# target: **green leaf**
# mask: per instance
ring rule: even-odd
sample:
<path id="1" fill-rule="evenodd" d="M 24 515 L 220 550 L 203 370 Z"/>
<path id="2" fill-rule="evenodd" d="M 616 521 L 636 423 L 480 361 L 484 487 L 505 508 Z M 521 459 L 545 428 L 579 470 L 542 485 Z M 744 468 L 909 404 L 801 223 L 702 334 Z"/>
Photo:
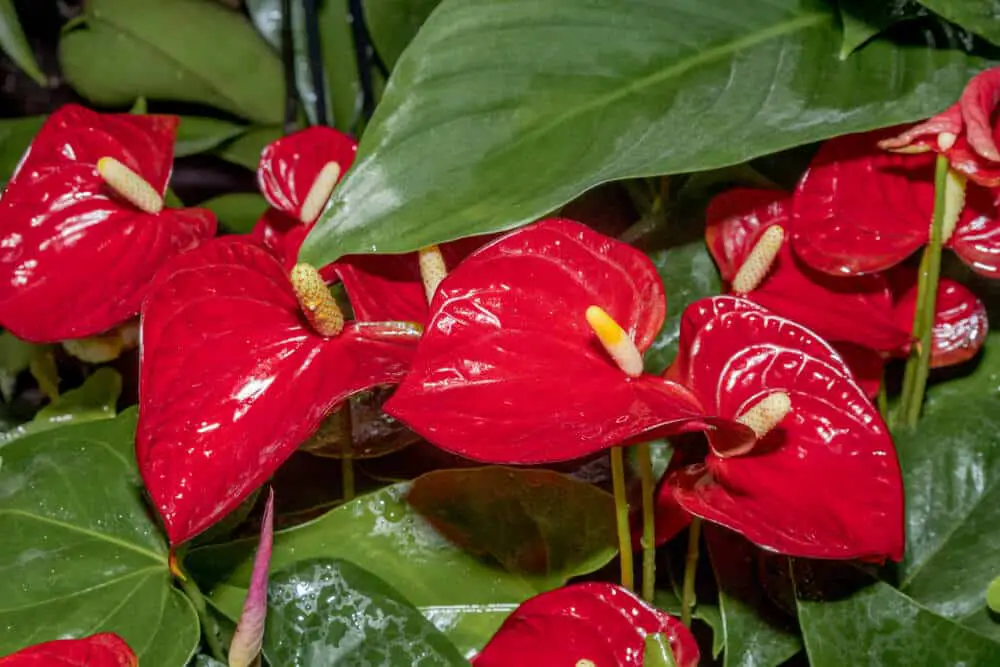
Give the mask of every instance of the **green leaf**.
<path id="1" fill-rule="evenodd" d="M 610 494 L 592 485 L 549 470 L 514 468 L 493 466 L 481 468 L 442 470 L 427 473 L 413 481 L 406 500 L 445 537 L 471 553 L 492 558 L 510 572 L 523 572 L 545 577 L 546 587 L 555 588 L 570 578 L 596 571 L 612 560 L 618 552 L 614 500 Z"/>
<path id="2" fill-rule="evenodd" d="M 836 8 L 827 0 L 775 0 L 765 3 L 736 0 L 596 0 L 446 0 L 433 13 L 398 63 L 384 98 L 362 140 L 358 160 L 337 189 L 332 203 L 302 246 L 301 260 L 322 266 L 343 255 L 361 252 L 402 252 L 459 237 L 513 228 L 543 216 L 595 185 L 615 179 L 701 170 L 739 163 L 753 157 L 843 133 L 899 123 L 928 116 L 956 100 L 968 78 L 988 63 L 958 49 L 875 42 L 847 62 L 838 60 L 841 36 Z"/>
<path id="3" fill-rule="evenodd" d="M 367 571 L 347 561 L 334 559 L 315 559 L 300 562 L 273 575 L 268 589 L 269 604 L 264 650 L 270 663 L 290 667 L 312 667 L 318 665 L 401 665 L 468 666 L 467 662 L 453 645 L 402 596 L 384 581 Z"/>
<path id="4" fill-rule="evenodd" d="M 996 44 L 1000 44 L 1000 0 L 918 0 L 921 4 L 948 20 Z"/>
<path id="5" fill-rule="evenodd" d="M 645 649 L 642 663 L 643 667 L 677 667 L 668 639 L 661 633 L 655 633 L 647 636 L 645 642 Z"/>
<path id="6" fill-rule="evenodd" d="M 229 232 L 241 234 L 249 233 L 268 207 L 267 201 L 260 194 L 246 193 L 233 193 L 218 196 L 201 203 L 197 206 L 213 211 L 218 219 L 220 224 Z"/>
<path id="7" fill-rule="evenodd" d="M 35 345 L 21 340 L 8 331 L 3 331 L 0 335 L 0 394 L 5 402 L 10 402 L 17 377 L 21 372 L 28 370 L 32 356 L 34 353 Z"/>
<path id="8" fill-rule="evenodd" d="M 693 618 L 700 620 L 710 627 L 713 633 L 712 652 L 713 658 L 718 658 L 724 647 L 723 621 L 722 621 L 718 605 L 702 601 L 698 601 L 693 613 Z M 653 604 L 657 608 L 674 616 L 680 617 L 682 606 L 680 598 L 675 591 L 667 589 L 659 589 L 655 591 Z"/>
<path id="9" fill-rule="evenodd" d="M 721 613 L 723 639 L 725 647 L 724 667 L 777 667 L 802 650 L 802 642 L 793 624 L 780 616 L 763 589 L 758 575 L 757 556 L 759 549 L 740 536 L 725 529 L 707 525 L 704 532 L 719 590 L 719 609 Z"/>
<path id="10" fill-rule="evenodd" d="M 413 39 L 429 15 L 442 0 L 365 0 L 364 5 L 365 18 L 373 41 L 378 52 L 388 67 L 393 67 L 406 47 Z"/>
<path id="11" fill-rule="evenodd" d="M 901 590 L 931 611 L 955 620 L 978 616 L 985 608 L 986 584 L 1000 574 L 996 545 L 1000 539 L 1000 412 L 1000 334 L 990 334 L 978 366 L 968 376 L 936 385 L 929 389 L 923 415 L 916 430 L 896 433 L 896 443 L 904 476 L 907 516 L 907 542 L 905 556 L 898 570 Z"/>
<path id="12" fill-rule="evenodd" d="M 218 119 L 190 116 L 182 116 L 177 132 L 175 148 L 175 157 L 184 157 L 199 154 L 213 149 L 244 134 L 248 130 L 246 126 Z"/>
<path id="13" fill-rule="evenodd" d="M 250 129 L 233 140 L 225 142 L 216 149 L 215 153 L 218 157 L 256 172 L 259 165 L 261 153 L 266 146 L 282 136 L 281 127 L 259 127 Z"/>
<path id="14" fill-rule="evenodd" d="M 118 399 L 121 393 L 122 381 L 118 372 L 108 367 L 102 367 L 87 379 L 82 386 L 63 394 L 49 405 L 39 410 L 32 421 L 15 427 L 0 434 L 0 449 L 15 440 L 63 426 L 69 423 L 80 423 L 114 418 Z"/>
<path id="15" fill-rule="evenodd" d="M 1000 577 L 996 577 L 989 585 L 987 589 L 986 599 L 989 610 L 994 613 L 1000 613 Z"/>
<path id="16" fill-rule="evenodd" d="M 82 95 L 95 104 L 113 106 L 130 105 L 138 95 L 154 100 L 169 100 L 207 104 L 259 123 L 280 123 L 283 117 L 284 90 L 280 59 L 256 33 L 248 20 L 238 13 L 202 0 L 89 0 L 82 24 L 64 32 L 59 45 L 60 64 L 67 81 Z"/>
<path id="17" fill-rule="evenodd" d="M 699 239 L 689 243 L 654 252 L 649 255 L 661 277 L 667 297 L 667 312 L 663 327 L 644 357 L 647 372 L 660 374 L 666 369 L 676 356 L 679 337 L 681 316 L 688 305 L 698 299 L 719 294 L 722 290 L 719 274 L 703 240 Z"/>
<path id="18" fill-rule="evenodd" d="M 839 57 L 844 60 L 870 39 L 893 25 L 902 21 L 927 16 L 928 12 L 915 0 L 881 0 L 874 2 L 867 0 L 839 0 L 838 4 L 843 22 L 843 40 Z"/>
<path id="19" fill-rule="evenodd" d="M 415 605 L 464 652 L 482 648 L 510 612 L 524 600 L 546 590 L 548 578 L 509 572 L 497 565 L 478 559 L 447 540 L 405 502 L 404 497 L 410 488 L 410 483 L 400 483 L 358 498 L 309 523 L 276 533 L 271 565 L 276 570 L 309 558 L 324 557 L 342 558 L 367 569 L 397 590 Z M 256 537 L 225 544 L 191 550 L 185 562 L 205 590 L 210 590 L 213 603 L 231 618 L 238 618 L 246 592 L 252 567 Z"/>
<path id="20" fill-rule="evenodd" d="M 820 601 L 800 601 L 798 611 L 810 664 L 814 667 L 843 667 L 847 665 L 864 665 L 868 667 L 894 667 L 914 665 L 953 665 L 984 666 L 1000 664 L 1000 644 L 931 612 L 903 593 L 879 581 L 848 596 Z"/>
<path id="21" fill-rule="evenodd" d="M 0 49 L 23 71 L 40 86 L 47 86 L 47 78 L 40 68 L 20 24 L 19 18 L 12 0 L 0 0 Z"/>
<path id="22" fill-rule="evenodd" d="M 0 181 L 5 182 L 10 179 L 20 160 L 45 121 L 46 116 L 33 116 L 27 117 L 0 120 Z"/>
<path id="23" fill-rule="evenodd" d="M 10 574 L 0 579 L 0 653 L 4 655 L 31 644 L 58 638 L 108 631 L 120 634 L 138 654 L 143 667 L 183 667 L 197 648 L 199 634 L 197 618 L 187 598 L 172 587 L 167 561 L 167 546 L 144 503 L 142 486 L 134 458 L 135 410 L 115 419 L 69 426 L 26 437 L 4 448 L 0 485 L 0 570 Z"/>

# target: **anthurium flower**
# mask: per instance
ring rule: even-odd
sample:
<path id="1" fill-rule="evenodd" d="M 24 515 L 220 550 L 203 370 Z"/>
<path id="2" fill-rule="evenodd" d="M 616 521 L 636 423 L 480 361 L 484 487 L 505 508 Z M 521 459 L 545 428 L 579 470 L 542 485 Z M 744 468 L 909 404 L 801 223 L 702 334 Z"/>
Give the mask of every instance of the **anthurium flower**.
<path id="1" fill-rule="evenodd" d="M 895 449 L 885 425 L 837 352 L 811 331 L 741 298 L 720 296 L 692 303 L 682 317 L 678 356 L 665 376 L 688 387 L 710 414 L 750 424 L 758 436 L 751 450 L 719 449 L 709 431 L 710 450 L 704 461 L 671 473 L 667 481 L 674 500 L 687 512 L 737 531 L 764 548 L 794 556 L 818 558 L 900 559 L 903 548 L 903 486 Z M 776 395 L 791 407 L 774 411 Z"/>
<path id="2" fill-rule="evenodd" d="M 163 196 L 172 169 L 173 145 L 178 118 L 169 116 L 117 114 L 100 114 L 76 105 L 67 105 L 50 116 L 20 162 L 0 201 L 0 324 L 20 338 L 35 342 L 52 342 L 104 333 L 137 314 L 149 283 L 158 269 L 175 255 L 195 247 L 215 234 L 216 222 L 211 212 L 197 209 L 164 209 Z"/>
<path id="3" fill-rule="evenodd" d="M 51 667 L 55 665 L 67 667 L 138 667 L 138 658 L 122 638 L 112 633 L 100 633 L 83 638 L 55 640 L 32 646 L 0 659 L 0 667 Z"/>
<path id="4" fill-rule="evenodd" d="M 647 635 L 660 633 L 666 636 L 676 667 L 697 667 L 700 655 L 696 641 L 690 632 L 679 620 L 650 606 L 626 589 L 612 584 L 595 582 L 571 585 L 538 595 L 521 604 L 505 621 L 480 654 L 472 659 L 474 667 L 508 667 L 514 665 L 522 667 L 642 667 Z"/>
<path id="5" fill-rule="evenodd" d="M 881 151 L 876 144 L 895 131 L 891 129 L 835 138 L 823 144 L 797 188 L 793 198 L 793 244 L 795 252 L 805 263 L 824 272 L 843 275 L 857 275 L 886 270 L 900 263 L 929 241 L 934 199 L 934 156 L 930 154 L 907 155 Z M 1000 222 L 993 192 L 970 182 L 964 193 L 964 202 L 951 201 L 943 232 L 944 245 L 954 250 L 961 260 L 977 272 L 988 277 L 1000 277 Z"/>
<path id="6" fill-rule="evenodd" d="M 1000 134 L 1000 124 L 997 113 L 1000 109 L 1000 67 L 994 67 L 978 74 L 969 81 L 958 102 L 939 114 L 896 135 L 882 140 L 879 144 L 881 148 L 909 154 L 934 151 L 945 155 L 954 169 L 980 185 L 993 188 L 1000 186 L 1000 150 L 997 146 L 997 138 Z"/>
<path id="7" fill-rule="evenodd" d="M 409 366 L 417 333 L 405 325 L 358 320 L 346 322 L 316 270 L 300 264 L 289 273 L 275 257 L 260 246 L 239 237 L 225 237 L 178 257 L 163 269 L 144 304 L 141 317 L 140 408 L 137 436 L 137 456 L 143 479 L 175 545 L 194 536 L 228 513 L 271 475 L 344 399 L 359 391 L 399 382 Z"/>
<path id="8" fill-rule="evenodd" d="M 273 488 L 269 492 L 261 525 L 259 542 L 256 554 L 249 588 L 238 623 L 231 642 L 228 657 L 230 667 L 249 667 L 254 664 L 261 652 L 267 611 L 267 598 L 268 574 L 273 545 L 273 515 L 274 495 Z"/>
<path id="9" fill-rule="evenodd" d="M 431 306 L 433 316 L 420 343 L 411 373 L 385 405 L 386 411 L 441 448 L 471 459 L 497 463 L 536 463 L 576 459 L 668 426 L 679 428 L 702 417 L 701 407 L 685 388 L 642 372 L 641 352 L 648 348 L 664 321 L 665 301 L 662 283 L 651 261 L 637 250 L 566 219 L 549 219 L 510 233 L 474 252 L 442 281 Z M 606 351 L 593 327 L 599 328 L 615 353 Z"/>

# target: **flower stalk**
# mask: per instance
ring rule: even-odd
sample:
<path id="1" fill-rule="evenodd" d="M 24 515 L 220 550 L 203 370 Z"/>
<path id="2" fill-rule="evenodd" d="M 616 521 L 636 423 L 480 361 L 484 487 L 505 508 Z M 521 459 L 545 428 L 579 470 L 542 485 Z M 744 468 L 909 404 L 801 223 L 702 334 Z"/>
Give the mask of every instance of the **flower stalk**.
<path id="1" fill-rule="evenodd" d="M 642 535 L 641 539 L 642 553 L 642 598 L 651 603 L 655 593 L 656 564 L 655 559 L 655 502 L 654 491 L 655 483 L 653 472 L 651 451 L 648 442 L 637 445 L 636 450 L 640 472 L 642 503 Z"/>
<path id="2" fill-rule="evenodd" d="M 625 589 L 634 590 L 634 570 L 629 517 L 629 508 L 626 494 L 625 481 L 623 447 L 617 446 L 610 449 L 612 473 L 614 503 L 615 501 L 617 533 L 619 542 L 621 575 L 621 584 Z"/>

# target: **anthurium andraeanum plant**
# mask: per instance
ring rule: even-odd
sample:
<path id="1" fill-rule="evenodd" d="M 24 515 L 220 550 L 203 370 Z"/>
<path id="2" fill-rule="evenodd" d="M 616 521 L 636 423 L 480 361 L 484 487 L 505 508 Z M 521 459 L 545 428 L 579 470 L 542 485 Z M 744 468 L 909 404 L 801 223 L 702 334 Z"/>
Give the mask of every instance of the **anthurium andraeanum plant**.
<path id="1" fill-rule="evenodd" d="M 1000 660 L 998 507 L 1000 340 L 988 327 L 1000 304 L 991 283 L 1000 273 L 1000 49 L 988 2 L 637 1 L 338 0 L 87 0 L 59 32 L 57 51 L 36 60 L 18 29 L 0 36 L 0 46 L 29 77 L 69 82 L 73 101 L 0 124 L 0 327 L 0 570 L 0 665 L 433 665 L 610 667 L 724 665 L 994 665 Z M 190 187 L 206 165 L 230 178 L 210 193 Z"/>

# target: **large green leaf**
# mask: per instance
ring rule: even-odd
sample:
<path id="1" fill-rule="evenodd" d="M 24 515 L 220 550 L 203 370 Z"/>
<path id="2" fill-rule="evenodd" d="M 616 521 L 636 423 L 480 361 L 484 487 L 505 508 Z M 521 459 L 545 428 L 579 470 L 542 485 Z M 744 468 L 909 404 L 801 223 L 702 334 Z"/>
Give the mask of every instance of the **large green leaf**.
<path id="1" fill-rule="evenodd" d="M 923 5 L 945 18 L 991 41 L 996 44 L 1000 44 L 1000 0 L 917 0 Z"/>
<path id="2" fill-rule="evenodd" d="M 15 427 L 0 434 L 0 449 L 15 440 L 31 435 L 63 426 L 69 423 L 78 423 L 108 419 L 115 417 L 117 401 L 121 393 L 122 381 L 118 372 L 108 367 L 101 367 L 79 387 L 62 394 L 50 404 L 38 411 L 32 421 Z"/>
<path id="3" fill-rule="evenodd" d="M 839 0 L 838 4 L 843 22 L 843 39 L 840 57 L 846 58 L 870 39 L 898 22 L 929 15 L 927 11 L 915 0 L 879 0 L 875 2 L 868 0 Z"/>
<path id="4" fill-rule="evenodd" d="M 229 193 L 201 202 L 198 206 L 212 211 L 216 216 L 220 224 L 226 231 L 242 234 L 249 233 L 268 207 L 268 203 L 261 195 L 252 193 Z"/>
<path id="5" fill-rule="evenodd" d="M 914 431 L 898 434 L 896 441 L 905 481 L 907 513 L 907 549 L 899 568 L 900 588 L 932 611 L 956 620 L 983 614 L 987 586 L 1000 572 L 997 550 L 1000 543 L 1000 365 L 1000 334 L 990 335 L 980 364 L 969 376 L 936 385 L 929 390 L 923 417 Z M 994 632 L 1000 636 L 1000 624 L 993 623 Z"/>
<path id="6" fill-rule="evenodd" d="M 782 618 L 762 587 L 758 573 L 757 560 L 758 549 L 742 537 L 725 529 L 709 525 L 704 530 L 719 590 L 719 608 L 721 616 L 723 641 L 725 647 L 724 667 L 777 667 L 799 652 L 803 647 L 794 623 Z"/>
<path id="7" fill-rule="evenodd" d="M 413 39 L 427 18 L 441 0 L 365 0 L 364 11 L 370 34 L 381 57 L 390 68 L 397 62 L 404 49 Z"/>
<path id="8" fill-rule="evenodd" d="M 885 583 L 878 582 L 846 597 L 816 601 L 799 601 L 799 615 L 810 665 L 814 667 L 843 667 L 849 665 L 872 667 L 956 666 L 985 667 L 1000 664 L 1000 644 L 931 612 L 903 593 Z"/>
<path id="9" fill-rule="evenodd" d="M 400 483 L 358 498 L 309 523 L 276 533 L 271 565 L 275 570 L 309 558 L 325 557 L 342 558 L 365 568 L 384 580 L 414 604 L 463 651 L 481 648 L 517 604 L 544 590 L 551 579 L 506 571 L 498 565 L 475 557 L 448 541 L 403 500 L 411 484 Z M 208 591 L 217 607 L 232 618 L 239 617 L 251 573 L 256 539 L 247 539 L 225 544 L 192 550 L 185 563 Z"/>
<path id="10" fill-rule="evenodd" d="M 12 0 L 0 0 L 0 49 L 13 60 L 16 65 L 37 83 L 44 87 L 47 83 L 46 76 L 41 70 L 20 24 L 19 18 Z"/>
<path id="11" fill-rule="evenodd" d="M 198 154 L 212 149 L 245 133 L 248 128 L 243 125 L 213 118 L 190 116 L 183 116 L 176 134 L 175 157 L 183 157 Z"/>
<path id="12" fill-rule="evenodd" d="M 846 62 L 839 59 L 841 32 L 835 5 L 827 0 L 664 0 L 655 3 L 642 0 L 445 0 L 433 13 L 397 65 L 380 107 L 362 139 L 358 161 L 337 190 L 333 203 L 302 246 L 302 260 L 321 266 L 345 254 L 360 252 L 401 252 L 458 237 L 510 228 L 538 218 L 595 185 L 613 179 L 709 169 L 846 132 L 868 129 L 929 116 L 956 99 L 968 78 L 987 64 L 957 48 L 928 48 L 927 44 L 901 46 L 879 39 Z"/>
<path id="13" fill-rule="evenodd" d="M 5 183 L 10 179 L 22 156 L 45 121 L 45 116 L 26 117 L 0 120 L 0 182 Z"/>
<path id="14" fill-rule="evenodd" d="M 0 482 L 0 571 L 7 573 L 0 581 L 0 655 L 27 645 L 58 638 L 110 631 L 120 634 L 138 654 L 144 667 L 183 667 L 194 652 L 199 640 L 198 620 L 187 598 L 171 585 L 167 546 L 144 503 L 141 484 L 134 458 L 135 411 L 130 411 L 116 419 L 70 426 L 26 437 L 4 448 Z"/>
<path id="15" fill-rule="evenodd" d="M 240 14 L 214 3 L 196 0 L 88 0 L 83 22 L 66 31 L 61 38 L 59 52 L 61 67 L 68 82 L 82 95 L 96 104 L 128 106 L 140 95 L 152 100 L 176 100 L 211 105 L 259 123 L 280 123 L 283 117 L 283 81 L 280 59 L 256 33 L 248 20 Z"/>
<path id="16" fill-rule="evenodd" d="M 413 481 L 406 501 L 449 539 L 472 553 L 491 557 L 510 571 L 536 574 L 546 579 L 546 587 L 556 588 L 572 577 L 596 571 L 608 563 L 618 552 L 614 500 L 610 494 L 592 485 L 549 470 L 523 469 L 493 466 L 481 468 L 441 470 L 428 473 Z"/>
<path id="17" fill-rule="evenodd" d="M 369 572 L 347 561 L 334 559 L 314 559 L 297 563 L 273 575 L 270 582 L 267 627 L 264 640 L 264 651 L 271 664 L 289 667 L 388 665 L 467 666 L 467 662 L 453 645 L 401 595 L 385 582 Z"/>
<path id="18" fill-rule="evenodd" d="M 266 146 L 282 136 L 281 127 L 271 126 L 265 126 L 251 129 L 232 140 L 225 142 L 216 148 L 214 152 L 219 157 L 225 160 L 242 166 L 253 171 L 257 170 L 260 160 L 261 153 Z"/>

